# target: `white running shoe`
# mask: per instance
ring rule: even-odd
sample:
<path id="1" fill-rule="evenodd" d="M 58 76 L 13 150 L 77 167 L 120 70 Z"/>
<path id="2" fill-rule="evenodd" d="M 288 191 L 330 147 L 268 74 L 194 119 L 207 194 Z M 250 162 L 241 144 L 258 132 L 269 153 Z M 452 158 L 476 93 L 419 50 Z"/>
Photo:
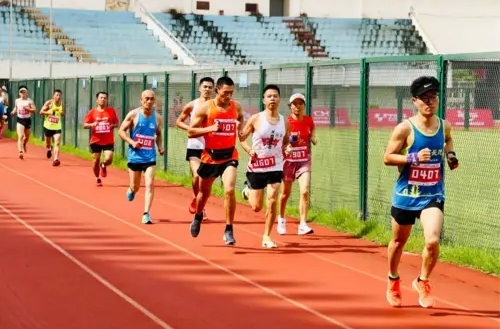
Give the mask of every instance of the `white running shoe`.
<path id="1" fill-rule="evenodd" d="M 314 233 L 313 229 L 308 226 L 307 223 L 301 223 L 298 228 L 298 235 L 303 235 L 310 234 Z"/>
<path id="2" fill-rule="evenodd" d="M 286 233 L 286 219 L 279 216 L 278 215 L 278 219 L 277 230 L 278 234 L 283 235 L 287 234 Z"/>

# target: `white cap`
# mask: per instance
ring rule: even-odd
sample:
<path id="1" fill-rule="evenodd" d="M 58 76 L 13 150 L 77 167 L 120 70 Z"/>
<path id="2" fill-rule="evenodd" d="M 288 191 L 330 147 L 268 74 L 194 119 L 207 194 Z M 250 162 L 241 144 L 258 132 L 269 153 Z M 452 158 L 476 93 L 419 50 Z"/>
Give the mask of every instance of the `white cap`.
<path id="1" fill-rule="evenodd" d="M 18 90 L 20 91 L 26 91 L 28 90 L 24 87 L 23 87 Z"/>
<path id="2" fill-rule="evenodd" d="M 5 91 L 7 91 L 7 87 L 6 86 L 2 86 L 1 89 Z"/>
<path id="3" fill-rule="evenodd" d="M 290 97 L 289 102 L 288 104 L 294 103 L 292 102 L 297 99 L 302 99 L 304 102 L 305 103 L 306 101 L 305 96 L 303 94 L 299 93 L 296 93 L 294 94 Z"/>

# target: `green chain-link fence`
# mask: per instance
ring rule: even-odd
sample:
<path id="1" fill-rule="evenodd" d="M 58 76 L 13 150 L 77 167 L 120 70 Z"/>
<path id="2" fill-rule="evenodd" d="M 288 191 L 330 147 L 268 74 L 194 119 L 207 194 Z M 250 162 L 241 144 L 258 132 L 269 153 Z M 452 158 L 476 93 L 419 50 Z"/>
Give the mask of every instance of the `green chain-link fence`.
<path id="1" fill-rule="evenodd" d="M 262 67 L 232 67 L 224 69 L 195 71 L 185 70 L 166 72 L 20 81 L 10 81 L 10 99 L 14 99 L 18 86 L 24 84 L 28 86 L 30 95 L 39 110 L 45 100 L 50 98 L 55 88 L 62 90 L 66 113 L 62 143 L 84 149 L 88 148 L 88 132 L 82 128 L 83 116 L 95 103 L 95 94 L 99 91 L 108 91 L 109 105 L 115 108 L 120 119 L 130 110 L 140 105 L 140 92 L 146 88 L 155 90 L 157 95 L 156 110 L 163 115 L 165 128 L 164 137 L 167 152 L 161 163 L 163 169 L 178 175 L 191 175 L 185 157 L 187 134 L 174 125 L 185 104 L 198 96 L 198 81 L 206 76 L 216 79 L 225 74 L 234 79 L 236 87 L 234 98 L 243 104 L 246 118 L 262 109 L 262 89 L 265 84 L 278 84 L 281 89 L 280 113 L 287 115 L 289 111 L 287 105 L 289 96 L 297 92 L 306 93 L 306 112 L 313 117 L 317 126 L 318 144 L 313 150 L 313 168 L 311 190 L 311 207 L 328 211 L 347 209 L 360 215 L 360 220 L 378 221 L 390 228 L 391 191 L 397 177 L 397 168 L 384 166 L 383 154 L 392 130 L 396 124 L 415 113 L 409 90 L 410 81 L 422 75 L 436 76 L 442 83 L 439 115 L 452 123 L 456 151 L 461 163 L 459 170 L 453 173 L 446 169 L 446 195 L 444 238 L 450 244 L 490 250 L 499 254 L 500 218 L 500 124 L 500 53 L 458 55 L 387 57 Z M 238 187 L 242 187 L 247 156 L 241 151 Z M 33 133 L 40 138 L 42 133 L 42 119 L 33 115 Z M 125 144 L 117 137 L 117 153 L 126 156 Z M 291 199 L 297 200 L 298 189 L 294 189 L 295 194 Z"/>

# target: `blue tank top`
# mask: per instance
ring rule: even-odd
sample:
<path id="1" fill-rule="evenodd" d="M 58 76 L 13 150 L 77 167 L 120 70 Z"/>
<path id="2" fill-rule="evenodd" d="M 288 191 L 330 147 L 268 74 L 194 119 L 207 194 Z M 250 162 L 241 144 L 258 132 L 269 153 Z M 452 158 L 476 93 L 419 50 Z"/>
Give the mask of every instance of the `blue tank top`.
<path id="1" fill-rule="evenodd" d="M 444 124 L 442 119 L 439 119 L 439 128 L 436 133 L 432 135 L 424 134 L 409 120 L 413 136 L 413 142 L 401 153 L 406 154 L 416 152 L 426 148 L 430 149 L 431 153 L 431 160 L 425 163 L 421 163 L 417 166 L 410 164 L 404 165 L 393 191 L 393 199 L 392 203 L 394 207 L 406 210 L 423 210 L 431 201 L 438 200 L 444 201 L 445 197 L 443 181 L 444 167 Z"/>
<path id="2" fill-rule="evenodd" d="M 138 119 L 137 123 L 131 131 L 130 136 L 132 140 L 142 142 L 142 148 L 136 149 L 129 145 L 128 150 L 128 163 L 144 163 L 155 162 L 156 160 L 155 138 L 157 127 L 156 116 L 153 110 L 152 115 L 149 119 L 144 116 L 140 108 L 138 110 Z"/>

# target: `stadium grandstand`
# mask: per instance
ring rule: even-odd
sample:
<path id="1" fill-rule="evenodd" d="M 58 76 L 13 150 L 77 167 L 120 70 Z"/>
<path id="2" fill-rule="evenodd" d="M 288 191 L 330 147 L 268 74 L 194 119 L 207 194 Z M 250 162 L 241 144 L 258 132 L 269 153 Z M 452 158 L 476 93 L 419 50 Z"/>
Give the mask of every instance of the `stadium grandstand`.
<path id="1" fill-rule="evenodd" d="M 48 61 L 48 44 L 52 43 L 52 62 L 78 62 L 128 64 L 149 64 L 173 66 L 187 64 L 181 58 L 191 58 L 196 64 L 249 65 L 289 62 L 303 62 L 325 59 L 404 55 L 421 55 L 429 53 L 427 47 L 410 19 L 332 18 L 284 17 L 280 16 L 266 17 L 256 14 L 243 16 L 183 14 L 174 11 L 143 14 L 148 23 L 136 13 L 129 11 L 94 10 L 59 8 L 52 8 L 52 21 L 50 21 L 50 8 L 14 6 L 12 15 L 13 31 L 13 60 Z M 0 59 L 8 58 L 10 49 L 9 34 L 10 14 L 5 2 L 0 7 Z M 183 51 L 176 53 L 176 47 L 166 46 L 170 41 Z"/>

